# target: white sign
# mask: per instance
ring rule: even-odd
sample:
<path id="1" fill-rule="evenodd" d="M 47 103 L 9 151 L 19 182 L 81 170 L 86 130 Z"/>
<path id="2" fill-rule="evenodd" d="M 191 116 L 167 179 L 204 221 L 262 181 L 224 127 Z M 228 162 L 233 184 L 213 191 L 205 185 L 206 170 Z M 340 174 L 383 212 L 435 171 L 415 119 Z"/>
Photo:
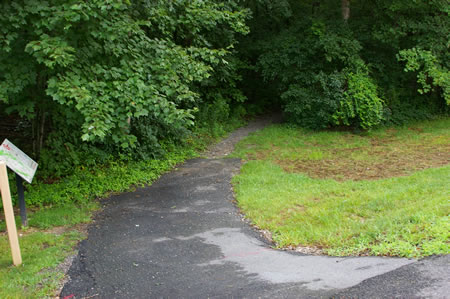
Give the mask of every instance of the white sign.
<path id="1" fill-rule="evenodd" d="M 6 138 L 0 147 L 0 161 L 5 161 L 8 167 L 20 176 L 29 183 L 31 183 L 37 168 L 38 164 L 29 157 L 13 144 L 8 140 Z"/>

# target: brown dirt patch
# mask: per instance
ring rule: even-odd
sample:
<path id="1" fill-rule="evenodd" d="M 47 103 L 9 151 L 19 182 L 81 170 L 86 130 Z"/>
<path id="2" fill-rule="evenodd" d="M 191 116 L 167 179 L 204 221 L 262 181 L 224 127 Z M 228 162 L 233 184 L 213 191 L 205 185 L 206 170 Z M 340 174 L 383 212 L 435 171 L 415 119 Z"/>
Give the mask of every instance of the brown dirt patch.
<path id="1" fill-rule="evenodd" d="M 419 140 L 400 140 L 393 136 L 395 130 L 391 129 L 385 137 L 370 138 L 368 146 L 348 148 L 339 148 L 310 144 L 303 148 L 294 149 L 298 152 L 302 151 L 307 152 L 318 148 L 326 158 L 322 159 L 299 159 L 295 160 L 280 158 L 277 154 L 281 147 L 273 146 L 269 149 L 252 152 L 247 155 L 249 160 L 272 160 L 283 168 L 288 173 L 305 173 L 314 178 L 331 178 L 339 181 L 352 180 L 372 180 L 409 175 L 414 172 L 430 168 L 440 167 L 450 164 L 450 144 L 447 136 L 431 136 L 421 133 L 423 137 Z"/>
<path id="2" fill-rule="evenodd" d="M 281 211 L 280 210 L 281 219 L 279 225 L 283 225 L 285 221 L 289 220 L 292 216 L 304 213 L 307 209 L 304 205 L 296 204 L 292 206 L 291 206 L 288 208 Z"/>
<path id="3" fill-rule="evenodd" d="M 87 235 L 87 230 L 88 224 L 86 223 L 82 223 L 71 226 L 60 226 L 54 227 L 47 229 L 40 229 L 33 227 L 28 227 L 24 229 L 17 226 L 17 230 L 20 237 L 29 235 L 34 233 L 39 232 L 47 234 L 61 235 L 65 233 L 73 231 L 77 231 L 83 234 L 83 235 Z M 7 235 L 7 231 L 2 231 L 1 230 L 0 235 Z"/>
<path id="4" fill-rule="evenodd" d="M 276 163 L 283 167 L 284 170 L 291 173 L 305 173 L 314 178 L 332 178 L 339 181 L 350 180 L 370 180 L 408 175 L 413 172 L 430 168 L 443 166 L 450 164 L 450 145 L 410 145 L 403 147 L 390 147 L 385 145 L 371 145 L 373 147 L 353 149 L 332 149 L 334 159 L 314 160 L 300 160 L 296 161 L 282 160 L 276 160 Z M 349 153 L 361 150 L 367 151 L 366 159 L 353 159 Z"/>

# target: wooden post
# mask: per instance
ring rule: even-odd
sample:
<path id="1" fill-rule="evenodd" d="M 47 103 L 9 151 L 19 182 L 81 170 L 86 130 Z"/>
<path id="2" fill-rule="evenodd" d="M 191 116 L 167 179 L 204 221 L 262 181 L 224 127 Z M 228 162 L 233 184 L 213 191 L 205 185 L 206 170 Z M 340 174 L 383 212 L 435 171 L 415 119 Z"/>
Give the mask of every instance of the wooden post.
<path id="1" fill-rule="evenodd" d="M 0 188 L 7 229 L 9 238 L 12 255 L 14 265 L 18 266 L 22 264 L 22 260 L 21 255 L 17 231 L 12 203 L 10 191 L 8 179 L 6 164 L 4 161 L 0 161 Z"/>

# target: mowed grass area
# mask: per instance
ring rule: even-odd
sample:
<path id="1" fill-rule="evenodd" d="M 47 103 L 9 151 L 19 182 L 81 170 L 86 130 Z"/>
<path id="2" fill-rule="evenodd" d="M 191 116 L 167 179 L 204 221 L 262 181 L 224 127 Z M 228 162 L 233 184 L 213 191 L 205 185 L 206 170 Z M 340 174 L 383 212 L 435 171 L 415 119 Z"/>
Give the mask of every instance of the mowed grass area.
<path id="1" fill-rule="evenodd" d="M 20 240 L 20 244 L 22 253 L 23 265 L 16 267 L 12 266 L 9 244 L 6 236 L 0 236 L 0 251 L 4 253 L 0 255 L 0 278 L 1 298 L 53 298 L 58 296 L 57 291 L 61 286 L 61 280 L 64 276 L 64 269 L 58 267 L 64 260 L 68 256 L 74 253 L 74 247 L 84 236 L 79 232 L 74 230 L 63 232 L 38 232 L 34 231 L 31 233 L 23 232 Z"/>
<path id="2" fill-rule="evenodd" d="M 450 211 L 450 119 L 442 119 L 359 134 L 344 132 L 316 132 L 280 125 L 271 126 L 256 134 L 250 136 L 237 145 L 234 156 L 243 158 L 246 162 L 238 176 L 234 177 L 233 182 L 238 204 L 244 214 L 260 229 L 269 231 L 274 242 L 280 247 L 286 247 L 305 252 L 313 252 L 339 256 L 348 255 L 377 255 L 415 257 L 449 253 Z"/>
<path id="3" fill-rule="evenodd" d="M 70 205 L 58 207 L 49 207 L 38 209 L 31 209 L 28 214 L 29 220 L 29 228 L 20 228 L 20 217 L 16 217 L 16 224 L 20 233 L 19 241 L 21 249 L 23 264 L 17 267 L 13 266 L 8 238 L 4 221 L 0 221 L 0 298 L 55 298 L 58 294 L 58 290 L 62 285 L 61 281 L 67 266 L 60 264 L 70 255 L 75 253 L 75 245 L 85 237 L 84 226 L 91 221 L 91 213 L 100 206 L 95 202 L 90 202 L 82 206 Z"/>

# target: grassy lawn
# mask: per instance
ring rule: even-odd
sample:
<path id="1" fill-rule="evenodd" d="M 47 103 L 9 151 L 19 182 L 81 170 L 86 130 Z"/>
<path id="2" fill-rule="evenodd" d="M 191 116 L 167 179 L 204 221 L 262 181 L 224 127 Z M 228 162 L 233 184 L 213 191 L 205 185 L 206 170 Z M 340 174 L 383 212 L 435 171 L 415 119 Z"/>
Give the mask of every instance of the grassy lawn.
<path id="1" fill-rule="evenodd" d="M 57 291 L 61 286 L 61 281 L 64 276 L 64 267 L 59 265 L 70 255 L 75 253 L 75 245 L 86 236 L 79 228 L 84 228 L 83 224 L 90 222 L 92 211 L 98 210 L 98 204 L 93 201 L 82 206 L 70 205 L 32 209 L 28 212 L 29 222 L 29 227 L 20 229 L 20 217 L 16 217 L 16 222 L 19 232 L 19 239 L 23 262 L 21 266 L 13 267 L 9 244 L 4 221 L 0 221 L 0 298 L 45 298 L 58 296 Z"/>
<path id="2" fill-rule="evenodd" d="M 237 145 L 234 156 L 243 158 L 246 162 L 240 174 L 233 179 L 238 204 L 244 214 L 259 228 L 270 232 L 271 237 L 278 247 L 286 247 L 305 252 L 325 253 L 331 255 L 379 255 L 413 257 L 449 253 L 450 211 L 449 201 L 450 197 L 450 118 L 358 134 L 343 132 L 316 132 L 280 125 L 275 125 L 249 137 Z"/>
<path id="3" fill-rule="evenodd" d="M 67 256 L 74 253 L 74 247 L 78 241 L 82 239 L 83 235 L 75 230 L 62 233 L 54 232 L 42 232 L 22 233 L 20 240 L 23 262 L 22 266 L 16 267 L 12 266 L 11 261 L 9 245 L 6 236 L 0 236 L 0 269 L 0 294 L 1 298 L 43 298 L 54 297 L 59 295 L 54 291 L 61 287 L 60 282 L 64 275 L 64 270 L 57 267 Z"/>

